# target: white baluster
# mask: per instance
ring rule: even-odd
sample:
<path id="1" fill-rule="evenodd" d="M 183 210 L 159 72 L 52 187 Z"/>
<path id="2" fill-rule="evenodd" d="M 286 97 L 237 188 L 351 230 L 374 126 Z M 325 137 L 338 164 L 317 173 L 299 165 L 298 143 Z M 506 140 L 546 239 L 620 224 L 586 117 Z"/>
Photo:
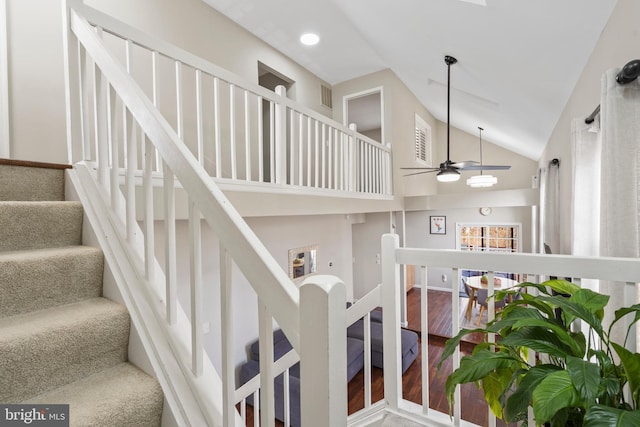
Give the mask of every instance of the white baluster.
<path id="1" fill-rule="evenodd" d="M 192 372 L 196 377 L 200 377 L 203 372 L 203 331 L 202 308 L 202 269 L 201 236 L 200 213 L 193 202 L 189 200 L 189 228 L 190 254 L 191 314 L 192 346 L 191 350 L 192 354 Z"/>

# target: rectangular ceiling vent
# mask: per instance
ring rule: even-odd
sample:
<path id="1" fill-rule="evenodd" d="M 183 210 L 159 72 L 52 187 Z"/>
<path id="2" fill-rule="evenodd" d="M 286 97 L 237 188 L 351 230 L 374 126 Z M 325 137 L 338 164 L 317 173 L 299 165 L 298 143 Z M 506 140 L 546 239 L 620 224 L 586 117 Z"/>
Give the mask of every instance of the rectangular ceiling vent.
<path id="1" fill-rule="evenodd" d="M 321 84 L 321 104 L 326 107 L 332 109 L 332 89 L 326 86 Z"/>

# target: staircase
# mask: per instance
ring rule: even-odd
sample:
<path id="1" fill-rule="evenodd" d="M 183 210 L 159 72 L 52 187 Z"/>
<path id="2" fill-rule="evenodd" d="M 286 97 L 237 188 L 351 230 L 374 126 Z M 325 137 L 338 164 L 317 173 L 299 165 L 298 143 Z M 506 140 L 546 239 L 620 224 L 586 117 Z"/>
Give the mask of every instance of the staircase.
<path id="1" fill-rule="evenodd" d="M 162 420 L 163 393 L 157 381 L 127 361 L 130 321 L 126 307 L 102 297 L 103 255 L 99 249 L 82 245 L 83 208 L 80 203 L 64 201 L 64 169 L 0 164 L 0 373 L 0 403 L 70 404 L 70 426 L 159 426 Z"/>

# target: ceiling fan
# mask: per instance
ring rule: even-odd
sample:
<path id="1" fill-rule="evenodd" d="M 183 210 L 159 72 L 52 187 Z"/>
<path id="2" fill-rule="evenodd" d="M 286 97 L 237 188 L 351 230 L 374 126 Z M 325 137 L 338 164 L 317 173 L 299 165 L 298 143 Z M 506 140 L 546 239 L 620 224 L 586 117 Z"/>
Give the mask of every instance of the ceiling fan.
<path id="1" fill-rule="evenodd" d="M 407 170 L 416 170 L 417 172 L 410 173 L 404 176 L 417 175 L 427 173 L 437 172 L 437 180 L 441 182 L 453 182 L 459 180 L 461 171 L 476 170 L 508 170 L 512 166 L 492 165 L 483 165 L 475 161 L 455 162 L 450 159 L 450 70 L 452 65 L 458 62 L 456 58 L 448 55 L 444 57 L 444 59 L 448 69 L 447 84 L 447 160 L 439 165 L 437 168 L 429 167 L 405 167 L 400 169 Z"/>

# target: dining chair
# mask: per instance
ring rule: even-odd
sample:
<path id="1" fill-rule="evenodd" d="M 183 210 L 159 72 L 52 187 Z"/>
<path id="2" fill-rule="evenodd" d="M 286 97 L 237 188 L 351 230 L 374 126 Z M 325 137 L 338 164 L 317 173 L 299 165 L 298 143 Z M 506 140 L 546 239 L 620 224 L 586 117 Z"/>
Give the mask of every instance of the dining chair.
<path id="1" fill-rule="evenodd" d="M 476 289 L 475 294 L 477 303 L 480 307 L 480 312 L 478 318 L 477 325 L 480 325 L 484 311 L 488 308 L 488 289 Z M 507 302 L 505 297 L 503 299 L 495 301 L 494 308 L 497 311 L 503 309 Z"/>

